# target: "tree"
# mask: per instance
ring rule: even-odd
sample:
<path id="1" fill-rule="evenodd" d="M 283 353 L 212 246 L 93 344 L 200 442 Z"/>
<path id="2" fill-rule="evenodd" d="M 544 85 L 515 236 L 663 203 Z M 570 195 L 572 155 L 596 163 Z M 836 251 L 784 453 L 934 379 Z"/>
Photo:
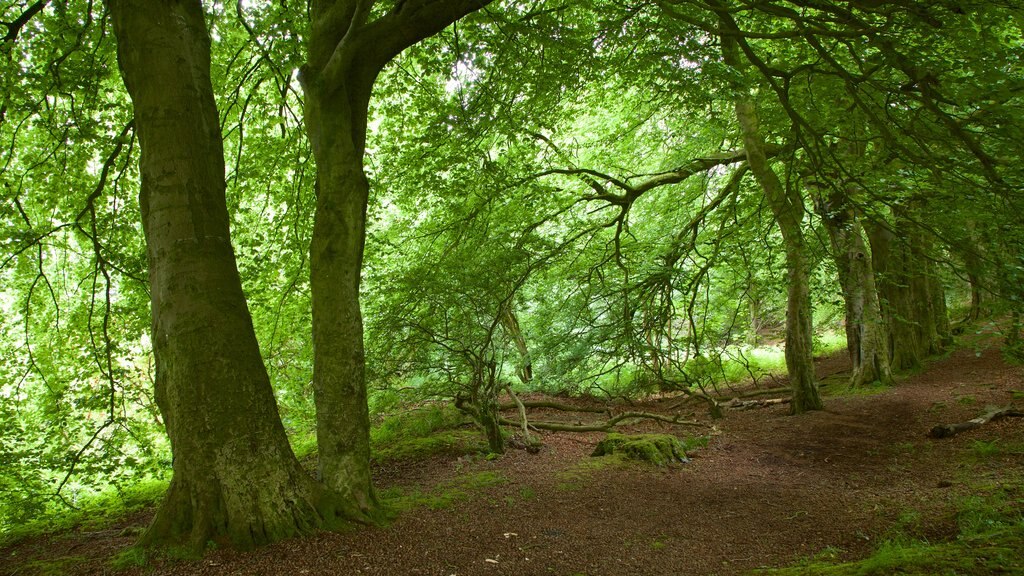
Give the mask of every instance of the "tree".
<path id="1" fill-rule="evenodd" d="M 156 396 L 174 452 L 173 477 L 167 494 L 141 544 L 155 546 L 178 542 L 201 551 L 210 539 L 245 548 L 313 530 L 350 516 L 341 500 L 322 488 L 301 468 L 288 443 L 256 341 L 231 244 L 225 194 L 223 148 L 210 74 L 210 43 L 203 10 L 199 0 L 133 2 L 113 0 L 109 4 L 117 37 L 118 59 L 134 107 L 141 148 L 141 206 L 149 266 L 153 346 L 156 359 Z"/>
<path id="2" fill-rule="evenodd" d="M 378 74 L 392 59 L 408 47 L 442 30 L 463 16 L 489 4 L 491 0 L 399 1 L 392 10 L 373 19 L 375 2 L 351 0 L 328 0 L 312 2 L 307 63 L 302 67 L 300 79 L 305 93 L 304 121 L 317 165 L 315 222 L 310 252 L 314 361 L 314 382 L 320 474 L 327 486 L 344 494 L 368 514 L 378 506 L 371 485 L 369 465 L 369 422 L 365 376 L 365 357 L 359 295 L 370 186 L 363 169 L 369 101 Z"/>
<path id="3" fill-rule="evenodd" d="M 765 141 L 759 126 L 759 119 L 754 100 L 742 86 L 735 86 L 737 92 L 735 106 L 750 169 L 761 187 L 775 217 L 784 241 L 788 279 L 788 291 L 785 353 L 787 370 L 793 392 L 791 411 L 796 414 L 823 408 L 814 373 L 810 289 L 810 264 L 806 252 L 806 244 L 802 230 L 805 208 L 801 190 L 791 186 L 784 186 L 768 162 Z M 738 70 L 743 69 L 736 40 L 730 36 L 722 36 L 723 61 Z M 734 22 L 723 16 L 723 27 L 734 27 Z"/>

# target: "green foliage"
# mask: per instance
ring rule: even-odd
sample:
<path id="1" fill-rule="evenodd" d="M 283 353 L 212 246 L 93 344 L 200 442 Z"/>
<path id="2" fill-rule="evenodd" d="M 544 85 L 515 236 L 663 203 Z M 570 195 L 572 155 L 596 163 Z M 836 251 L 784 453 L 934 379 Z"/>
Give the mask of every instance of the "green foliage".
<path id="1" fill-rule="evenodd" d="M 381 74 L 371 103 L 365 164 L 372 187 L 363 287 L 371 413 L 378 417 L 422 402 L 477 394 L 493 365 L 491 388 L 629 397 L 668 390 L 703 390 L 783 371 L 785 309 L 785 271 L 782 239 L 761 191 L 733 164 L 695 172 L 690 178 L 641 190 L 641 185 L 687 164 L 742 148 L 733 117 L 737 86 L 751 88 L 767 140 L 790 148 L 774 165 L 792 194 L 809 204 L 824 190 L 845 189 L 865 221 L 904 226 L 927 241 L 909 248 L 935 264 L 931 274 L 956 300 L 969 294 L 964 276 L 977 282 L 993 315 L 1020 313 L 1024 287 L 1024 165 L 1016 160 L 1024 142 L 1022 17 L 1010 4 L 902 3 L 819 3 L 792 10 L 767 1 L 731 13 L 754 65 L 746 72 L 721 63 L 720 14 L 698 3 L 569 3 L 550 10 L 506 2 L 404 52 Z M 146 259 L 137 201 L 139 148 L 101 3 L 49 3 L 0 54 L 0 126 L 2 201 L 0 216 L 0 530 L 54 523 L 69 503 L 82 509 L 99 494 L 122 493 L 167 477 L 171 457 L 154 397 Z M 294 83 L 308 34 L 304 7 L 282 3 L 209 4 L 215 88 L 227 162 L 228 204 L 241 279 L 284 423 L 300 458 L 315 451 L 308 251 L 316 201 L 311 151 L 302 131 L 301 98 Z M 431 404 L 379 422 L 372 432 L 376 458 L 404 458 L 439 451 L 475 451 L 457 413 Z M 837 267 L 817 216 L 807 222 L 817 354 L 829 354 L 845 345 Z M 1005 332 L 1009 357 L 1022 355 L 1019 320 Z M 10 2 L 0 20 L 13 24 L 24 8 Z M 526 362 L 519 338 L 527 348 L 534 379 L 520 381 Z M 506 310 L 518 317 L 519 334 L 501 323 Z M 844 393 L 874 393 L 871 386 Z"/>
<path id="2" fill-rule="evenodd" d="M 394 414 L 386 415 L 381 422 L 371 427 L 371 442 L 375 445 L 385 446 L 407 438 L 425 438 L 438 431 L 456 427 L 463 423 L 464 419 L 462 415 L 450 405 L 431 403 Z"/>
<path id="3" fill-rule="evenodd" d="M 0 539 L 0 546 L 4 546 L 26 537 L 72 530 L 96 531 L 117 524 L 133 513 L 152 507 L 162 498 L 167 488 L 167 482 L 162 480 L 151 480 L 136 483 L 120 492 L 112 488 L 98 494 L 83 499 L 75 510 L 48 514 L 39 518 L 6 529 Z"/>

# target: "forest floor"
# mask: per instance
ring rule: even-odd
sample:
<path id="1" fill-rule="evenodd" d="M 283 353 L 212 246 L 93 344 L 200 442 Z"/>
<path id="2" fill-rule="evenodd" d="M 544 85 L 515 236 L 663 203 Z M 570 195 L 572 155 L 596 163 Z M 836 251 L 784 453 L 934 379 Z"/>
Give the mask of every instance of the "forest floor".
<path id="1" fill-rule="evenodd" d="M 537 455 L 514 449 L 502 457 L 439 455 L 395 460 L 377 470 L 377 484 L 386 499 L 406 506 L 391 525 L 286 541 L 248 553 L 215 549 L 200 560 L 162 560 L 116 574 L 366 575 L 730 575 L 825 557 L 838 560 L 863 558 L 898 533 L 934 542 L 954 538 L 963 501 L 989 486 L 1018 482 L 1024 475 L 1024 418 L 1006 418 L 942 441 L 925 437 L 933 425 L 960 422 L 982 415 L 988 406 L 1024 405 L 1024 367 L 1005 365 L 998 350 L 963 347 L 888 388 L 850 394 L 841 383 L 845 354 L 820 360 L 819 374 L 830 376 L 825 410 L 791 417 L 785 405 L 727 413 L 725 419 L 710 421 L 700 406 L 665 397 L 627 408 L 698 419 L 698 428 L 645 423 L 625 429 L 709 436 L 707 447 L 693 451 L 690 463 L 664 468 L 589 457 L 602 433 L 543 433 L 544 446 Z M 76 531 L 28 539 L 0 552 L 0 574 L 109 574 L 109 557 L 128 547 L 152 513 L 142 513 L 104 531 Z M 598 420 L 600 415 L 531 410 L 532 420 Z"/>

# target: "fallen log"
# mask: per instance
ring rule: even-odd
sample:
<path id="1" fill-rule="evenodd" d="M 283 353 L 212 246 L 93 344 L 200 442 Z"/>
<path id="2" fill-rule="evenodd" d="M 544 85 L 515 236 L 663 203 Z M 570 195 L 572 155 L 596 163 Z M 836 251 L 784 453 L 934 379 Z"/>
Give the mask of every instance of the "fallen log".
<path id="1" fill-rule="evenodd" d="M 611 418 L 603 423 L 589 424 L 569 424 L 549 422 L 532 422 L 528 425 L 534 429 L 551 431 L 572 432 L 609 432 L 617 425 L 627 420 L 634 419 L 648 419 L 676 425 L 691 426 L 704 426 L 704 424 L 696 421 L 680 420 L 678 416 L 673 418 L 645 412 L 626 412 Z M 503 418 L 499 420 L 502 425 L 520 426 L 522 422 L 516 422 Z"/>
<path id="2" fill-rule="evenodd" d="M 579 407 L 552 401 L 542 401 L 522 400 L 521 403 L 526 408 L 532 408 L 551 409 L 560 411 L 571 412 L 608 413 L 609 409 L 598 407 Z M 514 401 L 513 403 L 506 403 L 499 406 L 499 410 L 510 410 L 519 408 Z"/>
<path id="3" fill-rule="evenodd" d="M 787 404 L 791 402 L 791 398 L 786 397 L 784 398 L 765 399 L 743 400 L 736 398 L 724 405 L 726 408 L 738 410 L 746 410 L 765 407 L 775 405 Z"/>
<path id="4" fill-rule="evenodd" d="M 991 410 L 983 415 L 968 421 L 959 423 L 934 426 L 928 434 L 929 437 L 938 439 L 951 437 L 959 433 L 979 427 L 991 421 L 1007 417 L 1024 417 L 1024 412 L 1018 410 L 1011 407 L 1005 407 Z"/>

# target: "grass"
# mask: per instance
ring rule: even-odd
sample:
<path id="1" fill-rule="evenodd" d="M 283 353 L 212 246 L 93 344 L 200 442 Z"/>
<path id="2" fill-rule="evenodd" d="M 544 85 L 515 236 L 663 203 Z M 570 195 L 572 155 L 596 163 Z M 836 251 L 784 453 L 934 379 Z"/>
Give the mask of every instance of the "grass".
<path id="1" fill-rule="evenodd" d="M 604 470 L 625 468 L 631 465 L 622 454 L 614 454 L 606 456 L 586 458 L 561 471 L 556 473 L 557 485 L 559 489 L 569 491 L 577 490 L 583 487 L 594 473 Z"/>
<path id="2" fill-rule="evenodd" d="M 47 516 L 7 530 L 0 537 L 0 547 L 4 547 L 24 538 L 49 533 L 70 531 L 76 529 L 84 531 L 96 531 L 116 524 L 130 514 L 156 505 L 165 494 L 168 484 L 167 480 L 154 480 L 143 481 L 120 491 L 111 489 L 77 503 L 78 508 L 64 513 Z"/>
<path id="3" fill-rule="evenodd" d="M 866 383 L 860 386 L 854 387 L 849 386 L 849 381 L 850 377 L 849 373 L 843 373 L 823 382 L 828 382 L 829 386 L 822 389 L 822 393 L 829 397 L 855 397 L 875 395 L 890 390 L 892 387 L 877 381 Z"/>
<path id="4" fill-rule="evenodd" d="M 884 542 L 867 558 L 853 562 L 837 563 L 838 553 L 820 554 L 791 567 L 757 572 L 779 576 L 864 576 L 887 575 L 930 576 L 985 576 L 993 574 L 1024 574 L 1024 482 L 1017 480 L 1004 481 L 997 485 L 976 487 L 976 494 L 961 500 L 957 516 L 958 537 L 944 542 L 931 542 L 908 535 L 919 532 L 921 519 L 916 511 L 908 511 L 903 514 Z"/>

